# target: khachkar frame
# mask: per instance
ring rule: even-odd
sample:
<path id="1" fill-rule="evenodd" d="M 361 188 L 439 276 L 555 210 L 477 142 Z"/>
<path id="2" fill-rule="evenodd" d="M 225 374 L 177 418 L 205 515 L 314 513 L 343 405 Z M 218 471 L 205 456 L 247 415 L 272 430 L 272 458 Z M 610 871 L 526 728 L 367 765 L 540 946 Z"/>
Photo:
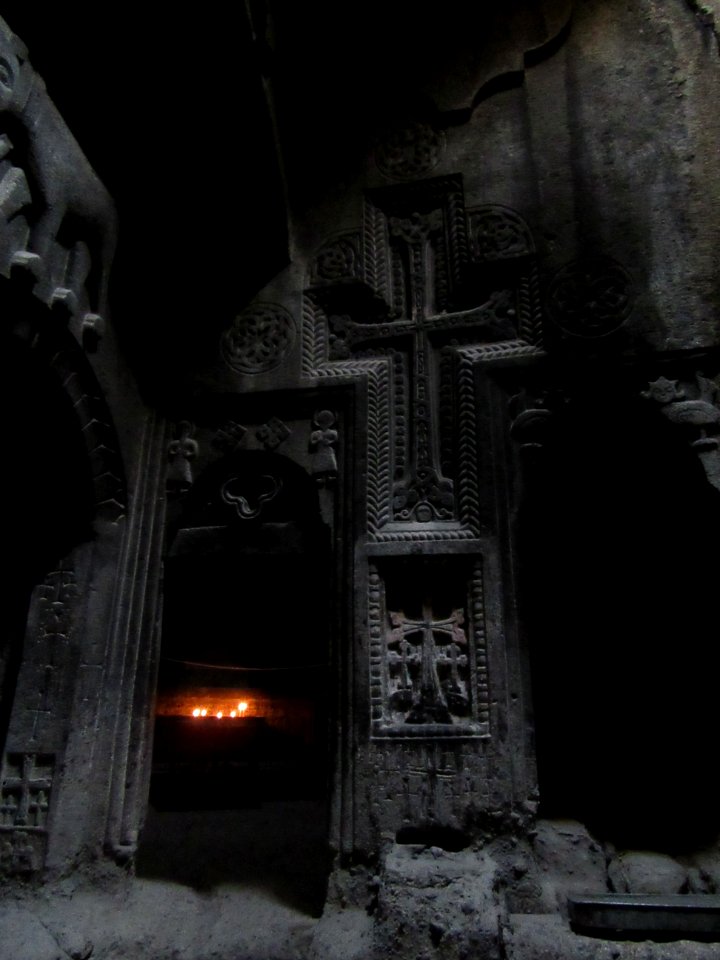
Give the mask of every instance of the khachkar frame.
<path id="1" fill-rule="evenodd" d="M 493 702 L 506 695 L 509 681 L 503 673 L 500 553 L 496 532 L 486 522 L 493 509 L 492 480 L 479 477 L 478 368 L 524 364 L 542 356 L 542 320 L 534 245 L 528 226 L 516 212 L 496 203 L 466 210 L 461 176 L 453 175 L 368 191 L 361 232 L 333 237 L 319 250 L 311 266 L 303 307 L 302 377 L 315 383 L 356 380 L 367 405 L 356 427 L 367 442 L 357 472 L 365 474 L 365 510 L 355 557 L 355 693 L 361 715 L 368 715 L 369 743 L 356 744 L 353 761 L 375 771 L 374 793 L 388 795 L 385 813 L 369 814 L 380 830 L 419 820 L 462 820 L 461 806 L 493 764 Z M 459 767 L 450 762 L 444 745 L 465 743 L 468 757 Z M 396 584 L 413 582 L 415 574 L 429 586 L 422 597 Z M 454 564 L 456 579 L 441 577 L 448 564 Z M 450 583 L 464 583 L 462 596 Z M 494 779 L 511 779 L 500 771 Z M 423 782 L 413 788 L 413 775 Z"/>

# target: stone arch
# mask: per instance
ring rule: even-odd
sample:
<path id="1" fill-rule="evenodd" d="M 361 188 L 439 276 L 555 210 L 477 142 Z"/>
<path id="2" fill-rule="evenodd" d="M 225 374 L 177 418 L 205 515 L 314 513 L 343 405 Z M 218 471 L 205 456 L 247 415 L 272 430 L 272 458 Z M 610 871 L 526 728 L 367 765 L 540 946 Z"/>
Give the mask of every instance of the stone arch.
<path id="1" fill-rule="evenodd" d="M 122 461 L 110 412 L 92 368 L 70 332 L 58 322 L 58 317 L 18 280 L 0 282 L 0 300 L 5 318 L 2 340 L 2 404 L 7 457 L 3 474 L 3 502 L 7 559 L 5 583 L 8 630 L 4 631 L 1 665 L 2 703 L 0 709 L 1 769 L 3 796 L 17 811 L 4 817 L 5 854 L 0 872 L 27 873 L 43 868 L 49 831 L 57 801 L 58 785 L 55 781 L 66 747 L 83 660 L 83 617 L 93 575 L 92 558 L 98 551 L 114 551 L 126 499 Z M 36 805 L 34 831 L 28 834 L 23 798 L 12 785 L 34 776 L 42 785 L 43 804 Z"/>

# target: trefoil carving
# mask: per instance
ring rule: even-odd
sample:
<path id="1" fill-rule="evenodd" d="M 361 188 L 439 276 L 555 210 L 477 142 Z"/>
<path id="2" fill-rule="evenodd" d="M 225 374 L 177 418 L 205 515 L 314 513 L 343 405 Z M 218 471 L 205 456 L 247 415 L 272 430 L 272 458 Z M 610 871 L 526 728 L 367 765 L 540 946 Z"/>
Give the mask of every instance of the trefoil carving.
<path id="1" fill-rule="evenodd" d="M 244 483 L 242 478 L 235 477 L 228 480 L 221 489 L 221 495 L 223 502 L 234 508 L 237 515 L 241 520 L 255 519 L 260 516 L 265 505 L 275 499 L 282 490 L 282 481 L 270 475 L 263 475 L 256 478 L 254 476 L 250 485 L 253 489 L 248 491 L 248 484 Z"/>

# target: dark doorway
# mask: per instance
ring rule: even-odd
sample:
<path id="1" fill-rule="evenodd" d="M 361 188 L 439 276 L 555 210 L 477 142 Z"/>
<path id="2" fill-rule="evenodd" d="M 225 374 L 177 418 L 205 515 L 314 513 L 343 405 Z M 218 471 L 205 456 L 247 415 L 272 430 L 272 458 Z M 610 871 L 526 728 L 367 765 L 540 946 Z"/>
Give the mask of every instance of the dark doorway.
<path id="1" fill-rule="evenodd" d="M 139 857 L 139 872 L 206 887 L 225 882 L 246 882 L 265 886 L 312 914 L 322 909 L 328 872 L 329 696 L 331 565 L 328 530 L 320 520 L 316 489 L 308 476 L 292 462 L 276 455 L 250 452 L 230 460 L 199 482 L 174 534 L 165 569 L 163 636 L 158 688 L 150 809 Z"/>
<path id="2" fill-rule="evenodd" d="M 720 664 L 716 602 L 720 571 L 720 493 L 709 485 L 699 461 L 682 435 L 655 410 L 608 379 L 575 393 L 544 452 L 544 461 L 532 480 L 519 525 L 522 607 L 531 649 L 542 816 L 581 819 L 600 837 L 622 846 L 680 852 L 711 842 L 720 827 L 716 767 L 720 722 L 714 690 Z"/>

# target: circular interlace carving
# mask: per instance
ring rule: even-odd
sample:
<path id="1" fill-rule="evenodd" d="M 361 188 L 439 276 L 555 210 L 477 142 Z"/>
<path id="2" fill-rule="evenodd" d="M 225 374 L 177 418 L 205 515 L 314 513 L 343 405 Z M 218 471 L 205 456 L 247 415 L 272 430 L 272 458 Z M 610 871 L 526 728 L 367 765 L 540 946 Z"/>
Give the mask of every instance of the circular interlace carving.
<path id="1" fill-rule="evenodd" d="M 253 305 L 236 317 L 231 328 L 224 333 L 221 340 L 221 352 L 224 360 L 232 369 L 249 374 L 257 374 L 271 370 L 278 366 L 292 346 L 296 335 L 295 323 L 290 313 L 281 306 L 269 303 L 259 303 Z"/>
<path id="2" fill-rule="evenodd" d="M 572 262 L 561 269 L 552 280 L 548 291 L 547 306 L 551 318 L 563 331 L 573 336 L 590 338 L 601 337 L 616 331 L 630 315 L 634 302 L 631 277 L 622 266 L 608 257 L 595 257 Z"/>
<path id="3" fill-rule="evenodd" d="M 405 180 L 424 175 L 438 163 L 444 146 L 444 135 L 428 124 L 418 121 L 410 121 L 402 127 L 388 134 L 375 150 L 375 161 L 380 172 L 390 179 Z"/>
<path id="4" fill-rule="evenodd" d="M 525 256 L 534 253 L 534 246 L 531 234 L 523 219 L 515 211 L 500 205 L 488 205 L 470 213 L 469 220 L 471 245 L 475 259 L 489 261 Z"/>
<path id="5" fill-rule="evenodd" d="M 312 278 L 314 282 L 330 283 L 355 277 L 358 272 L 358 256 L 354 245 L 349 239 L 342 237 L 325 243 L 316 256 L 312 272 Z"/>

